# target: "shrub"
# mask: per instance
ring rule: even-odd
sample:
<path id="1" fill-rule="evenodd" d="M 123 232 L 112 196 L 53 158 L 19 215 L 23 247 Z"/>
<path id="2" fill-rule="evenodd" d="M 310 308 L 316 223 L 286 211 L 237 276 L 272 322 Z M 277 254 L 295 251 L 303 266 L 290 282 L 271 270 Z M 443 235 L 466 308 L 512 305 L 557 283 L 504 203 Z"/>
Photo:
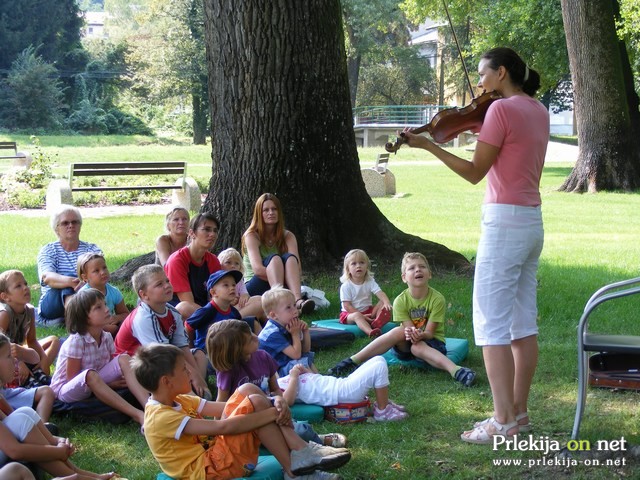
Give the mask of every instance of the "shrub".
<path id="1" fill-rule="evenodd" d="M 21 208 L 34 209 L 43 208 L 45 205 L 45 190 L 41 189 L 33 190 L 23 184 L 16 184 L 7 189 L 7 200 L 9 204 Z"/>
<path id="2" fill-rule="evenodd" d="M 2 83 L 2 88 L 0 106 L 0 120 L 5 127 L 13 129 L 18 128 L 32 128 L 42 127 L 56 129 L 60 127 L 62 123 L 64 105 L 63 101 L 64 96 L 61 84 L 57 78 L 57 71 L 54 66 L 44 61 L 41 56 L 36 55 L 36 51 L 31 45 L 21 53 L 13 63 L 6 79 Z"/>

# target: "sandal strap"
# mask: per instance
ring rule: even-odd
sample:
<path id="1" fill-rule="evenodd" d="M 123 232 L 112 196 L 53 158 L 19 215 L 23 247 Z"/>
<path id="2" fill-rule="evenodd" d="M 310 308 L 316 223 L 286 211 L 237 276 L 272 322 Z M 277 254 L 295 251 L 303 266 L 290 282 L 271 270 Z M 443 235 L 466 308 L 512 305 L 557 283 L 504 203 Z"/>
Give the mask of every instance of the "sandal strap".
<path id="1" fill-rule="evenodd" d="M 516 420 L 510 423 L 502 424 L 495 419 L 495 417 L 491 417 L 490 422 L 499 433 L 506 436 L 508 431 L 514 428 L 519 426 L 518 421 Z"/>

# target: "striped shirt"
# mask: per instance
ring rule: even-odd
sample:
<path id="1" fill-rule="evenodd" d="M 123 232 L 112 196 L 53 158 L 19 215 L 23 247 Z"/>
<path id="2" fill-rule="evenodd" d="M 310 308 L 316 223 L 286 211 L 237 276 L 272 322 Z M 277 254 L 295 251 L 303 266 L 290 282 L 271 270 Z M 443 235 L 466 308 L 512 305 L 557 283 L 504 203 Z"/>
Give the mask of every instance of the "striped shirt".
<path id="1" fill-rule="evenodd" d="M 77 277 L 77 262 L 80 255 L 89 252 L 94 252 L 101 253 L 101 249 L 94 244 L 82 241 L 80 241 L 77 250 L 73 251 L 65 251 L 60 242 L 56 241 L 43 246 L 39 253 L 37 258 L 38 274 L 41 284 L 41 299 L 51 287 L 45 285 L 42 280 L 44 273 L 51 272 L 75 278 Z"/>

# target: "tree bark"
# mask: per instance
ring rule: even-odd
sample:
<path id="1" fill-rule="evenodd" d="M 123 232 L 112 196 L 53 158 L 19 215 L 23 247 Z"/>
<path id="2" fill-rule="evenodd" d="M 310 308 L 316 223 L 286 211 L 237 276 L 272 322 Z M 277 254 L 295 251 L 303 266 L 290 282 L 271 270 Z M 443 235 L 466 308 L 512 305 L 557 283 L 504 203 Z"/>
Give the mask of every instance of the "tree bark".
<path id="1" fill-rule="evenodd" d="M 206 145 L 207 121 L 208 99 L 205 91 L 203 95 L 192 94 L 192 115 L 193 141 L 194 145 Z"/>
<path id="2" fill-rule="evenodd" d="M 354 108 L 356 107 L 357 94 L 358 89 L 359 75 L 361 61 L 361 57 L 362 56 L 358 55 L 354 57 L 348 57 L 347 61 L 348 75 L 350 93 L 351 107 Z"/>
<path id="3" fill-rule="evenodd" d="M 135 257 L 127 261 L 114 272 L 110 276 L 110 281 L 116 283 L 126 284 L 131 287 L 131 279 L 136 270 L 140 267 L 146 265 L 155 263 L 155 251 Z"/>
<path id="4" fill-rule="evenodd" d="M 578 192 L 596 192 L 602 190 L 634 190 L 640 185 L 640 140 L 638 136 L 638 98 L 633 88 L 633 79 L 625 46 L 617 39 L 614 19 L 617 9 L 616 0 L 561 0 L 574 92 L 574 106 L 577 123 L 579 150 L 578 158 L 571 174 L 559 190 Z"/>
<path id="5" fill-rule="evenodd" d="M 212 211 L 222 221 L 218 247 L 239 247 L 242 234 L 248 226 L 256 199 L 264 192 L 274 193 L 282 203 L 287 227 L 296 235 L 304 269 L 330 269 L 350 248 L 362 248 L 378 261 L 390 260 L 396 264 L 405 250 L 423 251 L 434 267 L 464 270 L 470 265 L 462 255 L 443 246 L 402 233 L 383 216 L 366 192 L 360 172 L 352 118 L 348 78 L 339 0 L 273 0 L 268 2 L 252 0 L 205 0 L 205 21 L 212 133 L 212 175 L 209 192 L 202 210 Z"/>

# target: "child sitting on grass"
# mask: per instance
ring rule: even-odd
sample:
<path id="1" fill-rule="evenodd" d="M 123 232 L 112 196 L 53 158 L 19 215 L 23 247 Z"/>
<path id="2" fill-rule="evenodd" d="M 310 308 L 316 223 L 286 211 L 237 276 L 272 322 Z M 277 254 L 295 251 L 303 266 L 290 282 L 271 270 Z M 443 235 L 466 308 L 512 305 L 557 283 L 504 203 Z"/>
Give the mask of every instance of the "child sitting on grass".
<path id="1" fill-rule="evenodd" d="M 77 265 L 78 276 L 85 284 L 82 289 L 92 288 L 96 289 L 104 295 L 106 304 L 109 309 L 111 316 L 111 323 L 103 329 L 108 332 L 115 338 L 120 325 L 129 313 L 129 310 L 125 304 L 123 296 L 119 289 L 109 283 L 110 275 L 104 256 L 99 252 L 90 252 L 80 255 Z"/>
<path id="2" fill-rule="evenodd" d="M 236 284 L 242 277 L 242 273 L 236 270 L 220 270 L 211 274 L 207 282 L 207 288 L 212 299 L 205 306 L 198 309 L 187 319 L 186 324 L 187 330 L 191 329 L 195 333 L 193 345 L 196 349 L 202 350 L 204 353 L 207 333 L 210 326 L 220 321 L 228 319 L 243 319 L 241 314 L 233 305 L 237 299 L 236 288 Z M 248 317 L 243 320 L 253 329 L 254 333 L 259 333 L 262 327 L 255 317 Z"/>
<path id="3" fill-rule="evenodd" d="M 447 356 L 444 332 L 445 302 L 443 295 L 429 286 L 428 282 L 431 278 L 431 272 L 425 256 L 420 253 L 405 253 L 401 266 L 402 279 L 409 287 L 394 300 L 393 309 L 393 320 L 400 325 L 376 339 L 355 355 L 340 362 L 328 371 L 330 375 L 344 375 L 356 369 L 360 364 L 373 356 L 382 354 L 393 346 L 396 355 L 402 360 L 418 359 L 438 369 L 447 371 L 455 380 L 467 387 L 473 386 L 476 375 L 473 370 L 454 364 Z"/>
<path id="4" fill-rule="evenodd" d="M 277 285 L 266 292 L 262 296 L 262 303 L 263 309 L 268 318 L 267 322 L 258 337 L 260 348 L 270 354 L 275 360 L 278 365 L 278 373 L 282 376 L 287 375 L 292 367 L 301 363 L 317 374 L 317 370 L 313 362 L 315 353 L 310 351 L 310 334 L 306 323 L 299 319 L 299 313 L 296 303 L 295 296 L 291 291 Z"/>
<path id="5" fill-rule="evenodd" d="M 16 359 L 14 352 L 16 345 L 11 343 L 9 338 L 4 334 L 0 332 L 0 360 L 7 361 L 11 358 L 13 367 L 11 371 L 7 370 L 0 373 L 0 409 L 7 414 L 21 407 L 35 408 L 38 413 L 45 423 L 48 421 L 51 414 L 55 395 L 52 389 L 48 386 L 44 386 L 29 388 L 16 387 L 10 388 L 6 388 L 6 384 L 10 383 L 14 380 L 15 374 L 15 365 Z M 31 351 L 35 357 L 35 352 Z"/>
<path id="6" fill-rule="evenodd" d="M 211 326 L 207 336 L 207 351 L 210 362 L 216 370 L 217 386 L 218 393 L 216 401 L 227 401 L 239 386 L 246 383 L 251 383 L 259 387 L 265 394 L 270 395 L 282 396 L 282 392 L 277 382 L 277 371 L 278 367 L 275 361 L 267 352 L 258 349 L 258 339 L 245 322 L 234 320 L 225 320 Z M 335 447 L 344 447 L 346 443 L 346 437 L 338 433 L 331 433 L 319 436 L 307 422 L 293 422 L 294 430 L 304 440 Z"/>
<path id="7" fill-rule="evenodd" d="M 103 403 L 127 415 L 139 423 L 143 423 L 143 412 L 123 399 L 114 389 L 127 387 L 142 406 L 147 402 L 148 394 L 135 379 L 130 366 L 131 357 L 127 354 L 115 355 L 115 347 L 111 334 L 105 331 L 104 327 L 110 324 L 110 313 L 105 303 L 103 294 L 95 289 L 81 290 L 68 301 L 65 310 L 65 320 L 67 331 L 71 334 L 63 344 L 58 359 L 51 386 L 59 400 L 69 403 L 85 400 L 93 394 Z"/>
<path id="8" fill-rule="evenodd" d="M 31 290 L 22 272 L 18 270 L 9 270 L 0 274 L 0 331 L 6 334 L 14 345 L 15 357 L 18 361 L 19 380 L 16 386 L 22 386 L 30 388 L 42 385 L 49 385 L 51 381 L 50 368 L 57 356 L 60 346 L 58 337 L 51 335 L 40 340 L 36 337 L 35 314 L 34 307 L 30 304 L 31 298 Z M 37 357 L 32 356 L 26 350 L 36 351 Z M 23 361 L 28 354 L 31 360 Z M 25 343 L 28 348 L 24 347 Z"/>
<path id="9" fill-rule="evenodd" d="M 233 304 L 240 312 L 243 318 L 250 316 L 254 316 L 263 324 L 266 320 L 262 306 L 260 295 L 250 296 L 247 289 L 243 277 L 237 282 L 236 291 L 238 298 L 237 303 Z M 241 254 L 234 248 L 227 248 L 219 253 L 218 256 L 222 269 L 227 270 L 235 270 L 239 271 L 244 275 L 244 265 Z"/>
<path id="10" fill-rule="evenodd" d="M 258 341 L 248 328 L 239 321 L 228 320 L 212 326 L 207 337 L 207 347 L 212 365 L 217 369 L 218 400 L 225 400 L 240 384 L 253 383 L 267 394 L 282 395 L 290 406 L 297 400 L 309 404 L 328 406 L 340 403 L 353 403 L 363 401 L 369 390 L 375 388 L 376 400 L 374 407 L 374 418 L 380 421 L 401 420 L 407 417 L 404 407 L 395 404 L 388 399 L 388 368 L 384 358 L 377 356 L 368 361 L 359 369 L 347 378 L 343 379 L 312 373 L 302 365 L 296 365 L 291 370 L 289 376 L 278 378 L 274 361 L 266 352 L 258 349 Z"/>
<path id="11" fill-rule="evenodd" d="M 53 436 L 47 429 L 36 412 L 28 407 L 22 407 L 6 415 L 0 409 L 0 443 L 3 447 L 0 451 L 0 467 L 10 460 L 34 463 L 49 474 L 56 476 L 70 476 L 69 479 L 84 480 L 90 480 L 95 479 L 106 480 L 117 477 L 115 473 L 97 474 L 78 468 L 68 459 L 75 451 L 74 445 L 66 438 Z M 0 477 L 9 479 L 13 480 L 15 477 Z M 4 362 L 0 358 L 0 363 Z"/>
<path id="12" fill-rule="evenodd" d="M 96 478 L 110 479 L 113 474 L 99 476 L 90 472 L 86 472 L 75 467 L 67 458 L 75 451 L 68 439 L 57 437 L 51 434 L 39 415 L 31 408 L 27 406 L 22 406 L 13 410 L 0 393 L 0 467 L 10 460 L 34 462 L 50 474 L 55 475 L 70 475 L 77 471 L 79 479 Z M 11 346 L 9 340 L 4 334 L 0 334 L 0 385 L 14 377 L 14 359 L 11 353 Z M 0 477 L 4 479 L 14 477 Z"/>
<path id="13" fill-rule="evenodd" d="M 179 312 L 167 303 L 173 298 L 173 288 L 162 267 L 158 265 L 145 265 L 136 270 L 132 278 L 132 284 L 140 299 L 140 303 L 127 317 L 121 326 L 115 340 L 116 353 L 127 353 L 133 357 L 139 347 L 153 343 L 163 343 L 172 344 L 183 350 L 190 374 L 193 390 L 199 396 L 211 399 L 211 394 L 205 379 L 208 361 L 203 350 L 197 350 L 191 351 L 183 320 Z"/>
<path id="14" fill-rule="evenodd" d="M 243 477 L 246 465 L 257 464 L 260 442 L 274 455 L 283 467 L 285 480 L 301 475 L 300 479 L 339 479 L 338 475 L 316 470 L 337 468 L 348 462 L 351 455 L 347 449 L 337 449 L 304 442 L 291 428 L 290 413 L 281 397 L 269 398 L 256 385 L 248 384 L 241 385 L 227 402 L 212 402 L 190 395 L 190 380 L 183 351 L 172 345 L 154 344 L 139 349 L 134 359 L 133 367 L 136 377 L 152 394 L 145 408 L 144 434 L 151 451 L 164 473 L 173 478 L 197 480 L 219 480 Z M 202 417 L 215 417 L 221 420 L 206 419 Z"/>
<path id="15" fill-rule="evenodd" d="M 342 283 L 340 290 L 340 297 L 342 308 L 339 319 L 342 324 L 356 324 L 364 333 L 373 338 L 381 335 L 381 328 L 391 319 L 391 305 L 389 299 L 373 278 L 370 268 L 370 261 L 364 250 L 354 249 L 347 253 L 344 259 L 343 274 L 340 279 Z M 376 296 L 379 301 L 374 307 L 372 303 L 372 295 Z"/>

